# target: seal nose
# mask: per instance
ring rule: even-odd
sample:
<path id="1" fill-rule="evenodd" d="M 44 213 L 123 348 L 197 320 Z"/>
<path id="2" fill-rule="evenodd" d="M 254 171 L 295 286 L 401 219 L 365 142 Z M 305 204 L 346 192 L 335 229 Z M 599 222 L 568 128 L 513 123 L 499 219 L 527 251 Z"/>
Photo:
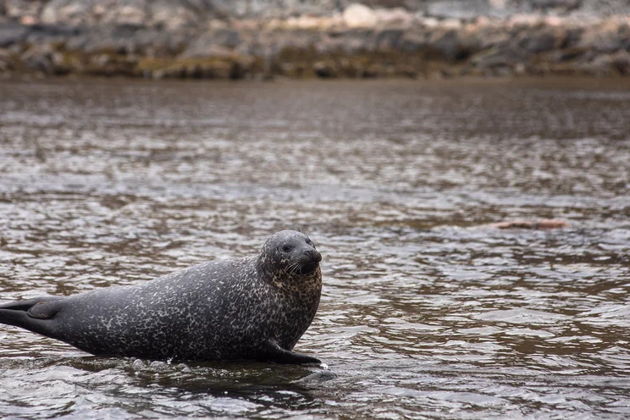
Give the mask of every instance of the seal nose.
<path id="1" fill-rule="evenodd" d="M 317 250 L 313 249 L 309 249 L 304 251 L 304 255 L 314 262 L 318 263 L 322 260 L 322 256 L 321 255 Z"/>

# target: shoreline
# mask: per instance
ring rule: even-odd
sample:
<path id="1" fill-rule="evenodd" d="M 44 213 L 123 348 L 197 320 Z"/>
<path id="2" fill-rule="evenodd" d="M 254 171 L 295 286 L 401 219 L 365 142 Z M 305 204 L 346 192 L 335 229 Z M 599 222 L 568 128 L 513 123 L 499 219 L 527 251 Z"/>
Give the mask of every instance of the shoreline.
<path id="1" fill-rule="evenodd" d="M 198 84 L 202 85 L 233 86 L 245 84 L 264 85 L 286 84 L 291 85 L 316 84 L 322 86 L 349 85 L 355 84 L 374 85 L 392 84 L 392 86 L 401 85 L 434 87 L 458 85 L 470 87 L 475 86 L 487 86 L 506 85 L 526 87 L 551 87 L 561 89 L 606 90 L 615 91 L 626 90 L 630 93 L 630 77 L 620 76 L 560 75 L 551 74 L 536 76 L 523 75 L 496 77 L 474 76 L 411 78 L 400 77 L 380 78 L 293 78 L 285 77 L 238 79 L 230 79 L 176 78 L 156 79 L 118 75 L 109 76 L 76 74 L 69 74 L 60 76 L 31 73 L 24 74 L 0 74 L 0 83 L 16 83 L 71 84 L 75 82 L 99 84 L 123 84 L 134 83 L 152 85 Z"/>
<path id="2" fill-rule="evenodd" d="M 171 27 L 124 23 L 87 25 L 53 21 L 48 22 L 26 17 L 0 20 L 0 76 L 27 74 L 46 76 L 82 75 L 89 76 L 119 76 L 155 79 L 335 79 L 403 78 L 418 79 L 477 77 L 561 76 L 566 77 L 630 77 L 630 17 L 625 15 L 585 19 L 570 17 L 531 15 L 516 15 L 505 18 L 441 19 L 382 9 L 365 14 L 338 14 L 326 17 L 301 16 L 284 19 L 211 19 L 198 26 Z"/>

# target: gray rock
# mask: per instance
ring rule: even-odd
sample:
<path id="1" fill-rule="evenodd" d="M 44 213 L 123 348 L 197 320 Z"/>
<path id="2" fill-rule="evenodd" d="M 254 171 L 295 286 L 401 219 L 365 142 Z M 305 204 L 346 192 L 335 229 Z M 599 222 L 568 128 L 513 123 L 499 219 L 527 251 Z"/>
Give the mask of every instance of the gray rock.
<path id="1" fill-rule="evenodd" d="M 404 31 L 399 29 L 386 29 L 376 34 L 375 41 L 376 48 L 380 50 L 386 49 L 393 50 L 399 50 L 403 39 Z"/>
<path id="2" fill-rule="evenodd" d="M 481 16 L 493 15 L 493 9 L 488 1 L 489 0 L 470 0 L 466 1 L 456 0 L 433 0 L 435 1 L 428 1 L 427 14 L 432 16 L 461 19 L 469 19 Z"/>
<path id="3" fill-rule="evenodd" d="M 574 9 L 574 14 L 586 16 L 599 16 L 603 17 L 628 15 L 630 8 L 630 0 L 582 0 L 579 7 Z"/>
<path id="4" fill-rule="evenodd" d="M 565 49 L 569 49 L 577 47 L 582 37 L 584 30 L 583 28 L 579 28 L 575 27 L 576 28 L 567 28 L 564 32 L 564 37 L 560 46 L 560 48 Z"/>
<path id="5" fill-rule="evenodd" d="M 0 48 L 5 48 L 14 44 L 19 43 L 25 39 L 29 31 L 28 27 L 14 23 L 5 23 L 0 25 Z"/>
<path id="6" fill-rule="evenodd" d="M 431 47 L 440 55 L 445 59 L 449 61 L 454 61 L 462 57 L 466 54 L 459 40 L 457 31 L 453 30 L 450 30 L 442 34 L 439 34 L 434 41 L 431 42 Z"/>
<path id="7" fill-rule="evenodd" d="M 53 58 L 54 50 L 50 44 L 45 44 L 41 45 L 33 45 L 20 56 L 22 62 L 27 68 L 31 70 L 49 74 L 54 74 L 54 65 Z"/>
<path id="8" fill-rule="evenodd" d="M 145 0 L 50 0 L 43 8 L 41 14 L 42 22 L 49 24 L 88 25 L 128 25 L 158 27 L 172 30 L 198 24 L 212 16 L 215 9 L 210 1 L 196 0 L 159 0 L 155 1 Z"/>
<path id="9" fill-rule="evenodd" d="M 584 0 L 510 0 L 506 2 L 506 8 L 507 8 L 514 12 L 535 13 L 555 14 L 564 15 L 580 8 Z"/>
<path id="10" fill-rule="evenodd" d="M 630 36 L 626 33 L 624 33 L 622 28 L 611 25 L 607 25 L 607 27 L 590 27 L 585 29 L 577 45 L 577 47 L 587 50 L 595 51 L 601 53 L 613 53 L 624 48 Z"/>
<path id="11" fill-rule="evenodd" d="M 526 31 L 518 42 L 518 46 L 528 52 L 536 54 L 558 48 L 562 41 L 556 33 L 552 30 L 544 27 L 543 29 L 531 31 L 531 30 Z"/>
<path id="12" fill-rule="evenodd" d="M 33 45 L 51 44 L 56 43 L 61 44 L 65 43 L 68 39 L 82 34 L 81 30 L 77 28 L 55 25 L 35 25 L 29 27 L 23 42 L 26 46 Z"/>
<path id="13" fill-rule="evenodd" d="M 38 18 L 45 1 L 41 0 L 0 0 L 0 14 L 4 15 L 10 19 L 15 20 L 23 20 L 25 17 Z"/>

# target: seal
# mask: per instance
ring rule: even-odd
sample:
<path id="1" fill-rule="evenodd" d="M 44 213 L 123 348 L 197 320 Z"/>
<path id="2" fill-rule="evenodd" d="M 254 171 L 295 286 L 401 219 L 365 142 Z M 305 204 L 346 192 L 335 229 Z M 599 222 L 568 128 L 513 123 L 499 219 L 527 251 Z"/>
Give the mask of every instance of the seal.
<path id="1" fill-rule="evenodd" d="M 139 285 L 104 288 L 72 296 L 49 296 L 0 305 L 0 323 L 21 327 L 39 334 L 66 342 L 84 351 L 101 356 L 121 356 L 157 360 L 196 361 L 231 360 L 254 360 L 284 363 L 322 363 L 316 358 L 291 351 L 296 343 L 310 325 L 318 308 L 321 292 L 320 254 L 308 236 L 300 232 L 285 230 L 269 236 L 257 257 L 208 262 Z"/>

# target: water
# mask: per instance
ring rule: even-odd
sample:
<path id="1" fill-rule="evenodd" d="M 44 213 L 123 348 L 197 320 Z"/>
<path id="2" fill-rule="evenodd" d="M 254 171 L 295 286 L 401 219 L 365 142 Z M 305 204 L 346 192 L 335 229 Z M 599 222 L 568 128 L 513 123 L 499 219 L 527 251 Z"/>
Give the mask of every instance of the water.
<path id="1" fill-rule="evenodd" d="M 111 285 L 136 284 L 204 260 L 252 255 L 271 232 L 288 227 L 301 227 L 313 237 L 323 255 L 324 290 L 317 318 L 296 349 L 323 359 L 330 369 L 254 363 L 179 364 L 93 357 L 64 344 L 7 326 L 0 326 L 0 416 L 14 418 L 264 417 L 355 418 L 620 418 L 630 416 L 630 85 L 628 81 L 540 80 L 521 81 L 424 81 L 223 83 L 102 80 L 0 82 L 0 301 L 50 294 L 71 294 Z M 569 222 L 567 228 L 550 230 L 498 229 L 487 224 L 506 220 L 556 218 Z"/>

